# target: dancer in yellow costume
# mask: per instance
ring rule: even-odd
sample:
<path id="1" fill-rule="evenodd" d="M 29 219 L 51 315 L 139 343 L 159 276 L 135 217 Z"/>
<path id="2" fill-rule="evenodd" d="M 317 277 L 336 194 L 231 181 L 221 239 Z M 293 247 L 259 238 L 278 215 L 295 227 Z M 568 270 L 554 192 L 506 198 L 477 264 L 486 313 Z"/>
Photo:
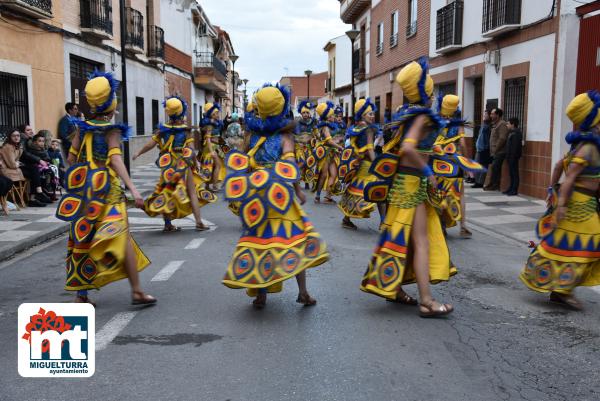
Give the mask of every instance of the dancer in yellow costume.
<path id="1" fill-rule="evenodd" d="M 145 202 L 145 211 L 150 217 L 162 215 L 165 223 L 163 231 L 168 232 L 180 231 L 179 227 L 174 226 L 171 221 L 193 214 L 196 222 L 196 231 L 203 231 L 208 230 L 201 220 L 200 208 L 205 205 L 216 201 L 216 196 L 205 188 L 205 183 L 200 177 L 193 146 L 194 139 L 190 136 L 190 130 L 185 123 L 185 118 L 187 111 L 187 103 L 182 99 L 176 96 L 170 96 L 163 104 L 170 121 L 165 124 L 161 124 L 148 143 L 133 156 L 133 160 L 157 146 L 160 151 L 158 163 L 161 170 L 159 180 L 154 191 Z"/>
<path id="2" fill-rule="evenodd" d="M 67 160 L 71 165 L 66 175 L 66 193 L 59 203 L 56 214 L 57 218 L 70 222 L 66 264 L 67 276 L 65 290 L 77 291 L 76 302 L 91 303 L 86 290 L 99 288 L 109 283 L 128 277 L 132 290 L 132 304 L 151 304 L 156 302 L 155 298 L 144 293 L 141 289 L 138 272 L 147 267 L 150 262 L 129 234 L 125 195 L 121 187 L 120 178 L 129 189 L 134 198 L 136 207 L 143 208 L 143 200 L 128 174 L 122 159 L 121 145 L 123 140 L 127 140 L 130 127 L 111 123 L 117 105 L 116 94 L 117 84 L 110 73 L 102 73 L 95 71 L 86 85 L 85 92 L 92 114 L 92 119 L 78 122 L 78 133 L 74 136 Z"/>
<path id="3" fill-rule="evenodd" d="M 549 191 L 549 205 L 546 213 L 537 224 L 537 233 L 541 241 L 532 252 L 520 277 L 524 284 L 534 291 L 550 293 L 550 300 L 578 310 L 582 309 L 582 303 L 574 297 L 573 292 L 577 286 L 600 286 L 600 207 L 599 200 L 600 178 L 600 94 L 595 90 L 575 96 L 567 108 L 566 113 L 578 130 L 570 133 L 566 136 L 566 142 L 572 147 L 554 170 Z M 564 173 L 565 177 L 561 184 L 557 184 Z"/>
<path id="4" fill-rule="evenodd" d="M 317 122 L 313 117 L 313 111 L 316 106 L 312 103 L 306 100 L 304 100 L 299 103 L 297 110 L 301 117 L 296 124 L 295 133 L 295 155 L 298 166 L 301 172 L 301 180 L 305 182 L 305 189 L 308 189 L 314 180 L 314 175 L 312 171 L 307 165 L 307 160 L 312 153 L 312 144 L 317 133 Z"/>
<path id="5" fill-rule="evenodd" d="M 201 166 L 201 178 L 212 185 L 212 190 L 218 190 L 221 182 L 225 179 L 226 173 L 224 166 L 224 159 L 225 153 L 222 147 L 223 143 L 222 133 L 223 127 L 223 123 L 220 117 L 220 105 L 216 103 L 206 103 L 203 108 L 204 117 L 201 122 L 202 141 L 203 147 L 201 154 L 199 154 L 199 158 Z"/>
<path id="6" fill-rule="evenodd" d="M 460 235 L 463 239 L 472 237 L 472 233 L 466 228 L 466 219 L 464 195 L 464 185 L 463 178 L 465 173 L 481 172 L 485 170 L 482 165 L 464 156 L 466 152 L 466 143 L 464 137 L 464 127 L 468 122 L 455 115 L 460 113 L 459 107 L 459 97 L 455 95 L 445 95 L 440 101 L 440 115 L 445 125 L 437 139 L 434 145 L 440 149 L 442 156 L 434 155 L 431 161 L 434 173 L 438 181 L 438 187 L 445 195 L 447 206 L 441 212 L 441 217 L 444 230 L 448 227 L 453 227 L 460 221 Z"/>
<path id="7" fill-rule="evenodd" d="M 300 175 L 294 156 L 294 124 L 287 119 L 290 95 L 286 87 L 266 85 L 256 93 L 257 117 L 249 122 L 252 135 L 248 153 L 233 151 L 227 157 L 227 166 L 231 171 L 225 182 L 225 196 L 228 201 L 241 201 L 240 212 L 243 230 L 222 283 L 231 288 L 246 288 L 248 295 L 256 298 L 252 303 L 259 308 L 265 307 L 267 292 L 273 293 L 282 291 L 282 282 L 295 276 L 299 287 L 297 302 L 307 306 L 317 304 L 306 289 L 306 269 L 323 264 L 329 257 L 325 245 L 295 198 L 294 191 L 303 204 L 305 200 L 298 183 Z"/>
<path id="8" fill-rule="evenodd" d="M 416 300 L 403 292 L 402 285 L 416 282 L 418 287 L 420 316 L 433 317 L 450 314 L 453 310 L 452 305 L 439 303 L 432 298 L 430 284 L 448 280 L 455 270 L 452 266 L 437 210 L 440 200 L 435 177 L 427 162 L 435 140 L 443 123 L 430 108 L 433 83 L 424 60 L 408 64 L 400 71 L 396 79 L 409 103 L 403 105 L 394 117 L 396 128 L 393 138 L 384 147 L 384 152 L 373 164 L 370 171 L 379 179 L 365 186 L 365 199 L 374 202 L 388 201 L 388 207 L 378 243 L 361 284 L 361 290 L 403 304 L 417 305 Z"/>
<path id="9" fill-rule="evenodd" d="M 376 178 L 368 172 L 375 157 L 373 142 L 378 132 L 378 127 L 374 125 L 376 105 L 368 98 L 358 100 L 354 106 L 354 115 L 356 124 L 349 129 L 347 133 L 351 143 L 343 150 L 339 170 L 339 177 L 346 185 L 344 192 L 338 206 L 343 213 L 342 227 L 355 230 L 359 228 L 351 221 L 351 218 L 369 218 L 371 213 L 375 208 L 375 204 L 364 199 L 364 186 Z"/>
<path id="10" fill-rule="evenodd" d="M 338 170 L 340 162 L 340 154 L 343 149 L 341 145 L 334 140 L 333 135 L 338 129 L 335 120 L 335 105 L 329 101 L 328 102 L 319 104 L 315 110 L 319 118 L 317 140 L 312 153 L 307 160 L 307 166 L 311 169 L 316 193 L 315 203 L 321 203 L 321 191 L 325 189 L 327 192 L 324 198 L 324 203 L 334 204 L 333 195 L 339 195 L 341 192 L 341 185 L 338 180 Z"/>

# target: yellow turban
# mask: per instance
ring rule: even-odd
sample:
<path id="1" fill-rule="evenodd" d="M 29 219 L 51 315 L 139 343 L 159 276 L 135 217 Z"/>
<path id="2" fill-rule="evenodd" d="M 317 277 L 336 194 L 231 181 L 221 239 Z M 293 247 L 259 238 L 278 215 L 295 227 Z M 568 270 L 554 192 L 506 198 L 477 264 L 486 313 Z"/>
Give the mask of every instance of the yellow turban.
<path id="1" fill-rule="evenodd" d="M 175 97 L 169 97 L 165 102 L 165 108 L 166 112 L 169 117 L 180 117 L 184 112 L 184 104 L 179 98 Z"/>
<path id="2" fill-rule="evenodd" d="M 363 115 L 369 112 L 376 112 L 376 105 L 371 102 L 370 97 L 366 99 L 362 98 L 355 102 L 354 109 L 354 117 L 357 122 L 362 119 Z"/>
<path id="3" fill-rule="evenodd" d="M 328 101 L 329 102 L 318 104 L 316 111 L 321 120 L 325 120 L 329 117 L 333 115 L 334 115 L 335 110 L 334 109 L 334 105 L 332 102 Z"/>
<path id="4" fill-rule="evenodd" d="M 600 94 L 595 91 L 590 91 L 590 92 L 579 94 L 570 102 L 566 110 L 566 113 L 569 118 L 575 125 L 580 126 L 580 129 L 586 130 L 599 124 L 600 122 L 600 113 L 599 109 L 600 105 Z"/>
<path id="5" fill-rule="evenodd" d="M 450 117 L 454 115 L 458 108 L 459 102 L 459 97 L 455 95 L 444 95 L 441 106 L 441 115 L 445 117 Z"/>
<path id="6" fill-rule="evenodd" d="M 286 98 L 278 87 L 274 86 L 268 86 L 261 89 L 256 93 L 255 97 L 258 114 L 263 120 L 269 117 L 277 116 L 281 115 L 284 111 L 286 103 Z"/>
<path id="7" fill-rule="evenodd" d="M 408 99 L 410 103 L 416 103 L 423 104 L 427 103 L 433 92 L 433 81 L 427 72 L 427 67 L 425 63 L 419 63 L 413 61 L 401 69 L 396 78 L 396 82 L 400 85 L 403 91 L 403 95 Z M 425 75 L 423 79 L 423 74 Z"/>
<path id="8" fill-rule="evenodd" d="M 220 105 L 216 103 L 206 102 L 203 108 L 204 117 L 207 118 L 212 118 L 212 114 L 216 111 L 220 110 Z"/>
<path id="9" fill-rule="evenodd" d="M 114 111 L 117 105 L 117 100 L 115 95 L 116 85 L 111 85 L 112 81 L 112 76 L 105 74 L 109 76 L 102 75 L 94 77 L 88 81 L 85 87 L 85 92 L 87 101 L 91 109 L 92 113 L 108 113 Z"/>

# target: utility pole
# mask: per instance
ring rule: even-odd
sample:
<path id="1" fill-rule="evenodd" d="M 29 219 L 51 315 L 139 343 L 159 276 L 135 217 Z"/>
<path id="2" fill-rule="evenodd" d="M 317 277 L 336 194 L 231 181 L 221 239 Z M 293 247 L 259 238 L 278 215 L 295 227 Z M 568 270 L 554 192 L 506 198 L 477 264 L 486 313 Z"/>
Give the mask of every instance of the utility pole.
<path id="1" fill-rule="evenodd" d="M 128 125 L 128 109 L 127 86 L 126 59 L 126 40 L 127 32 L 125 0 L 119 0 L 120 18 L 120 25 L 121 65 L 121 81 L 120 85 L 121 91 L 122 115 L 123 123 Z M 123 144 L 124 148 L 124 163 L 129 174 L 130 172 L 130 150 L 129 141 L 125 141 Z"/>

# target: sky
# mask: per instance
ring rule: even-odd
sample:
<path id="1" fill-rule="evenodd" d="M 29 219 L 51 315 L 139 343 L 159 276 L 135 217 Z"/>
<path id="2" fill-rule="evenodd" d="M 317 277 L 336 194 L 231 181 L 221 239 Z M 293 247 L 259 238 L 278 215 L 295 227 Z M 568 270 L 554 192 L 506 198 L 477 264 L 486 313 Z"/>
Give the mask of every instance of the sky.
<path id="1" fill-rule="evenodd" d="M 252 91 L 266 82 L 278 81 L 284 75 L 299 76 L 304 75 L 304 71 L 308 69 L 317 72 L 327 71 L 327 54 L 323 49 L 328 40 L 343 34 L 352 27 L 343 23 L 339 16 L 339 2 L 335 0 L 198 0 L 212 23 L 225 29 L 230 35 L 236 54 L 240 56 L 235 66 L 242 79 L 248 79 L 248 90 Z"/>

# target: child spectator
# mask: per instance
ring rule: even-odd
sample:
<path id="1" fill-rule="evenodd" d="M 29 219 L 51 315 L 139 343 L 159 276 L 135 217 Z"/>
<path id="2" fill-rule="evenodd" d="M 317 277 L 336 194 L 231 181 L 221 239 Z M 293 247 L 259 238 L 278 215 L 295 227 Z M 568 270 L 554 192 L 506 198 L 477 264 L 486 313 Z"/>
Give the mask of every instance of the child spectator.
<path id="1" fill-rule="evenodd" d="M 522 155 L 522 144 L 523 138 L 521 130 L 519 128 L 519 120 L 516 118 L 510 118 L 507 125 L 509 132 L 506 147 L 506 159 L 509 167 L 510 183 L 509 189 L 503 193 L 510 196 L 514 196 L 518 194 L 519 180 L 519 160 Z"/>
<path id="2" fill-rule="evenodd" d="M 51 164 L 57 167 L 60 183 L 63 188 L 64 186 L 64 181 L 65 169 L 64 160 L 62 156 L 61 149 L 61 139 L 52 139 L 50 145 L 48 152 L 48 154 L 51 160 Z"/>
<path id="3" fill-rule="evenodd" d="M 36 134 L 28 144 L 28 149 L 29 153 L 40 159 L 36 166 L 40 174 L 40 183 L 44 194 L 52 201 L 57 201 L 56 191 L 58 182 L 58 175 L 52 170 L 51 163 L 51 159 L 45 147 L 46 141 L 45 134 L 41 132 Z"/>

